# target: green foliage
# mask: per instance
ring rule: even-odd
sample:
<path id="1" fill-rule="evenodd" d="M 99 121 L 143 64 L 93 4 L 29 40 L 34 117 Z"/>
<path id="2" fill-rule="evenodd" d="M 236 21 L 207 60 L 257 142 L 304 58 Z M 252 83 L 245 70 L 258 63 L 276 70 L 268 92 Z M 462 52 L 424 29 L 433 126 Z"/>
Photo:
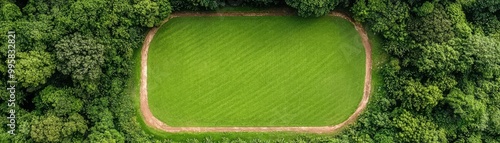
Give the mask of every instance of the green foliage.
<path id="1" fill-rule="evenodd" d="M 90 81 L 98 79 L 102 74 L 101 65 L 104 64 L 104 53 L 106 50 L 104 46 L 88 36 L 83 36 L 79 34 L 75 34 L 70 36 L 62 38 L 55 46 L 56 50 L 57 70 L 61 72 L 66 75 L 70 75 L 75 82 L 82 81 L 90 80 Z"/>
<path id="2" fill-rule="evenodd" d="M 48 109 L 49 114 L 50 113 L 54 113 L 54 115 L 61 116 L 69 115 L 71 114 L 80 112 L 83 107 L 83 101 L 75 97 L 70 89 L 62 89 L 51 86 L 48 86 L 40 92 L 40 98 L 39 105 L 36 106 L 44 109 Z"/>
<path id="3" fill-rule="evenodd" d="M 113 129 L 111 130 L 109 130 L 101 132 L 95 132 L 91 134 L 88 136 L 88 140 L 91 142 L 95 142 L 110 143 L 117 143 L 124 142 L 125 140 L 122 134 L 120 134 L 117 130 Z"/>
<path id="4" fill-rule="evenodd" d="M 87 124 L 85 120 L 81 115 L 77 114 L 73 114 L 67 119 L 63 119 L 59 117 L 51 115 L 45 116 L 35 117 L 32 122 L 31 130 L 30 135 L 33 140 L 37 142 L 58 142 L 76 140 L 81 140 L 83 135 L 87 132 Z"/>
<path id="5" fill-rule="evenodd" d="M 432 13 L 434 10 L 434 4 L 430 2 L 424 2 L 421 7 L 417 8 L 414 9 L 414 10 L 417 14 L 417 15 L 421 16 L 425 16 Z"/>
<path id="6" fill-rule="evenodd" d="M 62 120 L 59 118 L 55 116 L 50 116 L 46 117 L 43 117 L 35 118 L 32 124 L 31 131 L 31 137 L 37 142 L 59 142 L 63 139 L 61 139 L 62 136 L 60 131 L 62 130 Z"/>
<path id="7" fill-rule="evenodd" d="M 110 9 L 106 7 L 108 2 L 104 0 L 90 0 L 86 1 L 77 1 L 70 4 L 71 13 L 69 17 L 65 16 L 62 18 L 68 18 L 67 20 L 60 18 L 64 22 L 68 22 L 69 29 L 81 29 L 82 33 L 87 34 L 94 33 L 98 33 L 95 35 L 105 35 L 109 31 L 99 30 L 105 26 L 104 19 L 101 20 L 101 18 L 108 18 L 106 15 L 105 17 L 103 9 Z M 106 21 L 110 22 L 114 19 L 105 19 Z"/>
<path id="8" fill-rule="evenodd" d="M 124 81 L 129 76 L 132 50 L 139 48 L 144 36 L 145 26 L 156 25 L 170 14 L 170 6 L 168 0 L 153 0 L 146 4 L 134 0 L 116 1 L 95 0 L 83 1 L 53 1 L 49 0 L 27 1 L 27 5 L 22 9 L 10 2 L 3 0 L 0 4 L 0 32 L 5 33 L 0 36 L 0 45 L 4 47 L 7 43 L 5 34 L 9 30 L 16 30 L 16 45 L 17 57 L 16 74 L 19 84 L 16 90 L 16 100 L 19 105 L 15 107 L 18 117 L 16 135 L 4 138 L 6 126 L 1 127 L 1 142 L 81 142 L 95 137 L 93 141 L 140 142 L 146 142 L 150 140 L 149 136 L 142 131 L 134 119 L 136 113 L 133 107 L 131 96 L 123 94 Z M 119 101 L 111 107 L 110 103 L 100 102 L 96 105 L 92 104 L 92 99 L 100 97 L 112 97 L 113 101 Z M 145 16 L 135 10 L 155 10 Z M 8 98 L 6 93 L 1 95 L 0 102 L 4 103 Z M 95 112 L 118 113 L 116 114 L 107 114 L 103 117 Z M 7 104 L 2 104 L 0 108 L 2 112 L 7 110 Z M 112 80 L 119 80 L 112 82 L 121 83 L 110 87 Z M 95 111 L 88 110 L 95 106 L 99 108 Z M 1 53 L 6 54 L 6 48 L 2 48 Z M 6 61 L 6 56 L 0 56 L 2 61 Z M 2 78 L 2 83 L 6 83 L 6 78 Z M 2 76 L 6 73 L 2 67 Z M 124 109 L 131 109 L 128 111 L 118 111 Z M 107 121 L 97 120 L 101 117 Z M 26 112 L 25 108 L 31 109 Z"/>
<path id="9" fill-rule="evenodd" d="M 19 80 L 23 87 L 36 87 L 42 84 L 45 84 L 47 79 L 54 73 L 55 69 L 55 65 L 53 61 L 52 55 L 47 52 L 43 51 L 30 51 L 27 53 L 18 53 L 17 57 L 19 58 L 16 65 L 18 69 L 16 74 Z"/>
<path id="10" fill-rule="evenodd" d="M 336 7 L 340 2 L 339 0 L 285 0 L 286 3 L 290 6 L 298 10 L 298 15 L 303 17 L 307 17 L 311 16 L 315 17 L 322 16 L 328 13 Z"/>
<path id="11" fill-rule="evenodd" d="M 283 3 L 287 4 L 289 6 L 298 10 L 298 15 L 302 17 L 317 17 L 325 15 L 334 9 L 335 7 L 343 2 L 345 6 L 349 4 L 347 0 L 242 0 L 244 3 L 244 5 L 248 5 L 260 7 L 265 6 L 279 5 Z M 170 0 L 170 3 L 172 6 L 173 11 L 192 10 L 215 10 L 219 8 L 223 7 L 227 5 L 225 1 L 221 0 Z"/>
<path id="12" fill-rule="evenodd" d="M 352 138 L 363 138 L 368 134 L 380 142 L 388 135 L 392 137 L 393 142 L 498 142 L 498 124 L 497 109 L 500 101 L 498 97 L 500 86 L 499 73 L 500 41 L 495 35 L 498 31 L 497 5 L 498 1 L 481 0 L 473 1 L 458 1 L 454 2 L 444 1 L 428 1 L 412 0 L 400 3 L 413 7 L 408 17 L 402 18 L 407 20 L 408 26 L 402 29 L 395 28 L 380 28 L 380 21 L 389 21 L 384 17 L 392 17 L 396 14 L 381 10 L 396 2 L 391 0 L 373 1 L 357 1 L 352 10 L 356 19 L 364 21 L 371 25 L 373 30 L 384 37 L 386 50 L 395 57 L 384 67 L 384 79 L 387 95 L 380 96 L 382 102 L 371 101 L 376 106 L 384 106 L 379 108 L 369 108 L 365 116 L 359 118 L 360 125 L 355 125 L 353 130 L 365 133 L 347 133 L 346 135 Z M 395 31 L 410 34 L 402 40 L 386 35 Z M 393 119 L 393 123 L 387 123 L 387 115 Z M 391 124 L 398 130 L 391 128 Z"/>
<path id="13" fill-rule="evenodd" d="M 0 8 L 0 12 L 1 18 L 0 16 L 0 21 L 13 21 L 18 19 L 21 18 L 22 14 L 19 8 L 13 3 L 8 2 L 4 1 L 0 1 L 0 3 L 2 6 Z"/>
<path id="14" fill-rule="evenodd" d="M 464 93 L 459 89 L 454 89 L 447 95 L 445 103 L 449 104 L 454 111 L 454 113 L 458 115 L 463 122 L 467 122 L 467 124 L 470 124 L 479 129 L 483 128 L 483 130 L 485 126 L 484 124 L 486 123 L 484 119 L 486 118 L 486 106 L 481 102 L 475 99 L 473 95 L 467 95 Z"/>
<path id="15" fill-rule="evenodd" d="M 393 54 L 401 56 L 408 50 L 402 47 L 407 47 L 404 42 L 407 41 L 409 34 L 406 30 L 408 25 L 408 20 L 410 16 L 410 7 L 405 2 L 388 0 L 359 0 L 354 5 L 352 9 L 354 16 L 354 20 L 362 22 L 367 22 L 371 24 L 371 29 L 375 32 L 379 33 L 386 39 L 391 43 L 390 46 L 386 46 L 386 50 Z"/>
<path id="16" fill-rule="evenodd" d="M 451 46 L 446 44 L 442 45 L 436 44 L 425 46 L 419 46 L 419 51 L 416 55 L 418 56 L 417 61 L 413 62 L 420 72 L 428 73 L 429 75 L 442 76 L 448 75 L 452 73 L 457 69 L 460 53 Z"/>
<path id="17" fill-rule="evenodd" d="M 398 116 L 394 117 L 394 127 L 400 131 L 396 133 L 396 137 L 399 139 L 398 142 L 447 142 L 445 134 L 445 130 L 441 129 L 431 121 L 422 116 L 417 115 L 413 115 L 413 114 L 405 110 Z"/>
<path id="18" fill-rule="evenodd" d="M 472 35 L 472 30 L 467 21 L 466 16 L 462 9 L 462 5 L 461 5 L 457 3 L 450 3 L 446 8 L 447 12 L 450 16 L 450 20 L 454 23 L 455 33 L 462 38 L 466 38 Z"/>
<path id="19" fill-rule="evenodd" d="M 446 42 L 454 37 L 455 37 L 455 33 L 452 22 L 450 16 L 446 12 L 443 6 L 437 4 L 433 12 L 420 18 L 416 18 L 411 21 L 409 25 L 409 33 L 413 40 L 415 40 L 415 43 L 431 43 L 429 42 L 437 43 L 441 43 Z"/>
<path id="20" fill-rule="evenodd" d="M 93 118 L 90 119 L 96 124 L 90 129 L 91 133 L 88 136 L 88 140 L 92 142 L 124 142 L 125 139 L 122 133 L 116 130 L 113 121 L 113 115 L 107 108 L 97 107 L 94 106 L 107 105 L 99 103 L 107 99 L 99 99 L 92 105 L 91 109 L 89 109 L 94 111 L 89 113 Z"/>
<path id="21" fill-rule="evenodd" d="M 352 3 L 351 11 L 357 21 L 366 23 L 365 28 L 369 29 L 382 37 L 385 49 L 391 56 L 391 60 L 383 70 L 385 87 L 375 89 L 368 108 L 355 124 L 333 137 L 298 137 L 292 140 L 276 139 L 270 142 L 471 142 L 499 142 L 500 130 L 500 22 L 499 18 L 500 0 L 439 0 L 435 1 L 417 0 L 400 1 L 396 0 L 361 0 L 357 1 L 327 0 L 244 0 L 246 5 L 265 6 L 287 4 L 296 9 L 301 16 L 319 16 L 327 13 L 344 1 L 346 6 Z M 16 92 L 19 105 L 15 107 L 18 117 L 18 128 L 16 136 L 6 135 L 6 126 L 0 127 L 0 142 L 150 142 L 152 138 L 142 130 L 135 119 L 137 114 L 130 96 L 122 90 L 130 74 L 132 49 L 139 49 L 145 32 L 148 27 L 156 26 L 174 10 L 213 10 L 227 5 L 223 0 L 130 0 L 116 1 L 96 0 L 76 1 L 30 0 L 24 8 L 20 8 L 11 0 L 0 0 L 0 32 L 5 33 L 9 30 L 16 30 L 16 46 L 18 54 L 16 70 L 20 83 Z M 186 141 L 212 142 L 218 138 L 204 137 L 215 134 L 204 134 Z M 0 102 L 5 103 L 8 97 L 3 89 L 0 95 Z M 244 142 L 248 140 L 227 138 L 222 142 Z M 6 48 L 1 48 L 0 61 L 5 61 Z M 4 33 L 0 37 L 0 46 L 5 47 L 6 37 Z M 0 66 L 1 75 L 6 75 L 4 63 Z M 5 88 L 6 78 L 1 78 L 0 85 Z M 2 103 L 0 110 L 4 113 L 8 106 Z M 304 33 L 301 38 L 316 37 Z M 26 110 L 32 102 L 36 106 Z M 262 143 L 267 140 L 249 140 Z M 0 120 L 3 126 L 6 120 Z"/>
<path id="22" fill-rule="evenodd" d="M 500 31 L 500 18 L 498 14 L 500 10 L 500 1 L 496 0 L 476 0 L 466 7 L 467 12 L 472 16 L 472 21 L 473 21 L 475 25 L 479 26 L 479 27 L 478 31 L 482 31 L 487 34 L 491 34 Z"/>
<path id="23" fill-rule="evenodd" d="M 152 21 L 156 19 L 155 18 L 150 16 L 151 15 L 158 15 L 159 13 L 158 7 L 157 4 L 152 2 L 148 0 L 143 0 L 145 1 L 141 1 L 133 6 L 136 12 L 139 17 L 144 17 L 139 21 L 140 25 L 149 27 L 153 27 L 157 21 Z"/>
<path id="24" fill-rule="evenodd" d="M 47 47 L 46 43 L 53 43 L 57 37 L 56 33 L 52 33 L 53 31 L 50 24 L 47 22 L 42 22 L 38 21 L 34 22 L 29 22 L 22 19 L 16 22 L 0 22 L 3 28 L 0 28 L 1 32 L 4 32 L 5 34 L 2 35 L 2 40 L 7 41 L 7 37 L 6 34 L 9 30 L 16 32 L 16 52 L 42 51 L 46 51 L 53 55 L 49 51 Z M 7 48 L 4 48 L 0 51 L 5 53 L 5 57 L 7 54 Z M 5 41 L 1 44 L 7 44 Z"/>
<path id="25" fill-rule="evenodd" d="M 500 55 L 500 41 L 493 38 L 483 36 L 479 36 L 475 35 L 465 40 L 459 44 L 463 46 L 464 54 L 469 55 L 474 61 L 474 62 L 471 68 L 472 72 L 483 78 L 495 80 L 495 78 L 500 77 Z"/>
<path id="26" fill-rule="evenodd" d="M 275 5 L 279 4 L 283 2 L 282 0 L 243 0 L 248 4 L 258 6 L 268 6 Z"/>
<path id="27" fill-rule="evenodd" d="M 431 85 L 426 86 L 421 84 L 420 82 L 410 81 L 408 81 L 404 87 L 403 90 L 403 95 L 405 95 L 396 99 L 398 99 L 402 101 L 402 107 L 409 109 L 413 111 L 425 111 L 430 112 L 438 103 L 443 97 L 442 92 L 437 86 Z"/>
<path id="28" fill-rule="evenodd" d="M 170 7 L 170 3 L 166 0 L 161 0 L 160 3 L 155 2 L 148 0 L 143 0 L 134 5 L 133 8 L 139 20 L 139 25 L 146 27 L 150 27 L 157 26 L 160 24 L 163 19 L 167 18 L 169 14 L 171 11 Z"/>
<path id="29" fill-rule="evenodd" d="M 475 10 L 483 10 L 490 13 L 493 13 L 499 10 L 500 10 L 500 1 L 494 0 L 475 0 L 469 3 L 473 3 L 472 4 L 471 8 Z"/>
<path id="30" fill-rule="evenodd" d="M 493 134 L 500 134 L 500 110 L 497 106 L 496 108 L 494 107 L 495 108 L 491 108 L 487 111 L 490 113 L 490 118 L 489 116 L 490 121 L 488 127 L 489 132 L 491 132 Z"/>
<path id="31" fill-rule="evenodd" d="M 219 0 L 170 0 L 170 2 L 174 11 L 185 10 L 214 10 L 220 6 Z"/>

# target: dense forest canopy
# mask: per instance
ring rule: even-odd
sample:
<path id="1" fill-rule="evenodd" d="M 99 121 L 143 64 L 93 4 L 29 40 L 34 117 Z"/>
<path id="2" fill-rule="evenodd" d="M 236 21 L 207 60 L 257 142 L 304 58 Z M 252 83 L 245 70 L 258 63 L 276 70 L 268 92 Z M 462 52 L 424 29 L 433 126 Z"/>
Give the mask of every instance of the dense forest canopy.
<path id="1" fill-rule="evenodd" d="M 304 17 L 315 17 L 322 16 L 333 10 L 340 9 L 347 11 L 367 28 L 383 38 L 383 49 L 392 57 L 383 67 L 384 86 L 375 92 L 367 109 L 352 126 L 331 137 L 298 137 L 296 141 L 315 142 L 482 142 L 500 142 L 500 0 L 494 0 L 271 0 L 120 0 L 116 1 L 100 0 L 32 0 L 26 1 L 0 0 L 0 57 L 4 63 L 0 64 L 1 78 L 0 87 L 9 88 L 9 70 L 8 31 L 15 30 L 16 57 L 15 72 L 17 82 L 15 93 L 15 106 L 9 106 L 10 94 L 8 90 L 0 90 L 0 111 L 3 117 L 11 115 L 10 109 L 15 109 L 16 120 L 15 135 L 9 134 L 9 120 L 0 119 L 0 142 L 140 142 L 159 141 L 151 135 L 145 133 L 135 118 L 137 113 L 132 97 L 125 90 L 132 71 L 132 56 L 141 46 L 146 31 L 151 27 L 156 26 L 173 11 L 210 11 L 229 6 L 274 7 L 288 7 L 296 9 L 298 15 Z"/>

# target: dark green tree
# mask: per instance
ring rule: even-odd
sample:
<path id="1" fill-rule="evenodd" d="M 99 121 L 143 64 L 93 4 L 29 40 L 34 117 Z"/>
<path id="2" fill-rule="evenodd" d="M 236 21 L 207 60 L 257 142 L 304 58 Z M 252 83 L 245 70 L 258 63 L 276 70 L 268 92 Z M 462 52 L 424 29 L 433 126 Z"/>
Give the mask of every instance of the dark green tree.
<path id="1" fill-rule="evenodd" d="M 82 110 L 83 106 L 83 101 L 78 98 L 75 97 L 70 89 L 57 88 L 52 86 L 48 86 L 40 92 L 39 100 L 37 104 L 37 107 L 44 109 L 48 112 L 58 116 L 64 116 L 80 112 Z"/>
<path id="2" fill-rule="evenodd" d="M 453 89 L 447 96 L 444 101 L 449 105 L 450 105 L 453 110 L 454 114 L 457 114 L 460 118 L 463 123 L 461 124 L 466 124 L 472 126 L 476 129 L 483 130 L 486 126 L 486 119 L 488 114 L 486 112 L 486 105 L 479 101 L 475 99 L 476 98 L 472 95 L 467 95 L 464 93 L 459 89 Z"/>
<path id="3" fill-rule="evenodd" d="M 447 142 L 446 136 L 445 134 L 445 130 L 438 128 L 438 126 L 431 121 L 423 117 L 418 115 L 414 115 L 406 110 L 402 110 L 399 116 L 397 116 L 393 119 L 394 121 L 394 126 L 398 131 L 395 135 L 398 142 Z"/>
<path id="4" fill-rule="evenodd" d="M 92 38 L 87 36 L 83 36 L 79 34 L 74 34 L 60 40 L 55 46 L 56 50 L 57 70 L 61 72 L 66 75 L 70 75 L 75 82 L 83 81 L 88 80 L 96 80 L 102 75 L 102 71 L 101 67 L 104 63 L 104 52 L 106 51 L 105 46 L 102 45 L 97 41 Z"/>
<path id="5" fill-rule="evenodd" d="M 311 16 L 316 17 L 325 15 L 334 9 L 340 2 L 339 0 L 285 0 L 286 3 L 290 6 L 298 10 L 298 15 L 303 17 L 307 17 Z"/>
<path id="6" fill-rule="evenodd" d="M 430 43 L 428 42 L 441 43 L 446 42 L 454 37 L 455 37 L 455 33 L 452 21 L 449 14 L 447 14 L 443 6 L 439 4 L 435 6 L 434 10 L 430 13 L 421 17 L 416 18 L 410 22 L 409 27 L 410 34 L 413 39 L 418 43 Z"/>
<path id="7" fill-rule="evenodd" d="M 81 115 L 77 114 L 73 114 L 66 119 L 51 115 L 46 116 L 42 116 L 34 118 L 32 123 L 31 130 L 30 134 L 34 141 L 39 142 L 49 142 L 76 141 L 75 138 L 81 139 L 82 135 L 86 134 L 87 128 L 87 124 L 85 120 Z"/>
<path id="8" fill-rule="evenodd" d="M 6 1 L 0 1 L 1 6 L 0 7 L 1 12 L 0 15 L 0 21 L 13 21 L 18 19 L 21 18 L 22 14 L 19 8 L 13 3 Z"/>
<path id="9" fill-rule="evenodd" d="M 402 1 L 384 0 L 360 0 L 356 1 L 352 8 L 354 16 L 353 16 L 356 21 L 367 22 L 371 25 L 371 29 L 381 35 L 386 39 L 388 44 L 385 47 L 387 51 L 401 58 L 405 53 L 409 51 L 411 47 L 406 43 L 408 40 L 409 32 L 407 31 L 409 18 L 410 18 L 410 8 L 408 4 Z"/>
<path id="10" fill-rule="evenodd" d="M 218 0 L 170 0 L 170 2 L 174 11 L 185 10 L 213 10 L 217 9 L 221 5 Z"/>
<path id="11" fill-rule="evenodd" d="M 158 2 L 154 2 L 149 0 L 143 0 L 145 1 L 140 1 L 132 7 L 134 9 L 140 26 L 149 27 L 158 26 L 164 19 L 168 17 L 168 16 L 171 11 L 169 2 L 165 0 L 162 0 Z"/>

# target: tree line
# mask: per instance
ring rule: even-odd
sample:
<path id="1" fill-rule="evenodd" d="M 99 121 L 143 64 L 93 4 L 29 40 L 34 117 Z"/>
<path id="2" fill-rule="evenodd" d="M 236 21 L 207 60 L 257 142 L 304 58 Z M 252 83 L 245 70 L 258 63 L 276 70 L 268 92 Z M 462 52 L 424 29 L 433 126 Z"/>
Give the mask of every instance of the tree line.
<path id="1" fill-rule="evenodd" d="M 364 23 L 384 39 L 383 49 L 392 56 L 383 69 L 384 85 L 381 92 L 376 93 L 367 110 L 353 127 L 349 129 L 340 137 L 350 141 L 373 142 L 500 142 L 500 68 L 500 1 L 494 0 L 457 1 L 451 0 L 432 1 L 416 0 L 404 1 L 388 0 L 361 0 L 355 2 L 351 9 L 352 14 L 356 20 Z"/>
<path id="2" fill-rule="evenodd" d="M 146 142 L 152 139 L 150 135 L 144 133 L 135 119 L 136 110 L 129 91 L 125 91 L 128 83 L 133 63 L 132 58 L 134 51 L 141 47 L 144 36 L 149 27 L 157 25 L 171 13 L 171 7 L 169 2 L 165 0 L 125 0 L 119 1 L 97 0 L 78 1 L 74 0 L 51 0 L 29 1 L 21 7 L 16 1 L 0 0 L 0 30 L 2 34 L 1 38 L 0 47 L 5 47 L 7 43 L 6 32 L 13 29 L 16 33 L 16 73 L 18 84 L 16 90 L 16 103 L 17 127 L 14 136 L 6 133 L 9 128 L 3 127 L 8 121 L 0 119 L 0 142 Z M 6 115 L 9 108 L 3 103 L 9 98 L 6 90 L 0 90 L 0 112 Z M 6 87 L 6 64 L 0 64 L 1 78 L 0 87 Z M 7 54 L 6 48 L 0 48 L 0 57 L 4 62 Z"/>

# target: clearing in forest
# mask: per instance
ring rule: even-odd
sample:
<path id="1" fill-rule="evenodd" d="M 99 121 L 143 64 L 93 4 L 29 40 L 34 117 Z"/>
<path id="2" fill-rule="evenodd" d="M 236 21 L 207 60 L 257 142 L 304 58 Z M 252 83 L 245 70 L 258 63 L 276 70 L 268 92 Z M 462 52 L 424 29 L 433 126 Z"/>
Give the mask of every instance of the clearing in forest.
<path id="1" fill-rule="evenodd" d="M 358 33 L 350 22 L 339 17 L 303 18 L 288 16 L 269 16 L 251 17 L 179 17 L 171 19 L 158 30 L 150 44 L 148 55 L 147 85 L 149 107 L 154 116 L 169 126 L 178 127 L 285 126 L 329 126 L 339 124 L 351 116 L 358 106 L 363 96 L 365 75 L 365 50 Z"/>

